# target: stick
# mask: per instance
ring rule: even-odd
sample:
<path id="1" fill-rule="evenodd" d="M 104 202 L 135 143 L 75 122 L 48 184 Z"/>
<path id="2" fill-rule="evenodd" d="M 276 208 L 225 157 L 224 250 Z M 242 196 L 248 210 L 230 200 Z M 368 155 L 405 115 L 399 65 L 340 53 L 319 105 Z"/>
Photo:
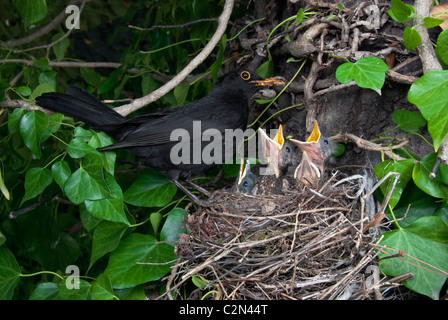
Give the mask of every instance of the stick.
<path id="1" fill-rule="evenodd" d="M 220 40 L 226 29 L 233 8 L 234 0 L 226 0 L 225 2 L 223 11 L 221 15 L 218 19 L 218 26 L 215 33 L 212 37 L 209 42 L 199 54 L 178 74 L 174 78 L 164 85 L 151 93 L 128 104 L 115 108 L 114 110 L 124 116 L 125 116 L 157 100 L 176 87 L 197 67 L 206 59 Z"/>

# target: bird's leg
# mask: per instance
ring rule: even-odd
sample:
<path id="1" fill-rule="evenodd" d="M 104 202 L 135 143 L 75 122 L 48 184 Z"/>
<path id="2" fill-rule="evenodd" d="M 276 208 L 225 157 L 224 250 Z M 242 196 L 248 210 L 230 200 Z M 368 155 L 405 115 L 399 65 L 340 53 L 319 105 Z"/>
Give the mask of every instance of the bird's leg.
<path id="1" fill-rule="evenodd" d="M 175 185 L 180 189 L 195 203 L 200 206 L 207 207 L 211 206 L 210 205 L 208 201 L 205 201 L 200 199 L 196 196 L 184 186 L 176 179 L 173 179 L 172 181 L 174 185 Z"/>
<path id="2" fill-rule="evenodd" d="M 211 195 L 211 193 L 207 190 L 196 184 L 191 181 L 186 179 L 185 181 L 192 187 L 196 189 L 198 191 L 202 193 L 208 197 L 212 196 Z"/>

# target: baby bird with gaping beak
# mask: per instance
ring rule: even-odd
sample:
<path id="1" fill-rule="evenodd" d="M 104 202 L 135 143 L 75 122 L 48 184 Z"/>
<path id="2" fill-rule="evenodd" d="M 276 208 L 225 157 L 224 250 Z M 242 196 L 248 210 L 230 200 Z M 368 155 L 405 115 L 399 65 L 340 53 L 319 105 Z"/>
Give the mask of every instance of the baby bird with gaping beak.
<path id="1" fill-rule="evenodd" d="M 295 170 L 294 177 L 299 185 L 305 185 L 314 188 L 318 187 L 323 175 L 325 162 L 325 160 L 333 154 L 334 144 L 321 134 L 316 120 L 315 122 L 313 130 L 306 142 L 298 141 L 300 140 L 289 139 L 302 150 L 302 156 L 301 161 Z"/>
<path id="2" fill-rule="evenodd" d="M 252 194 L 254 195 L 258 193 L 258 179 L 256 175 L 252 172 L 249 159 L 246 160 L 246 163 L 244 163 L 244 159 L 241 159 L 240 169 L 236 186 L 236 192 L 243 194 Z"/>
<path id="3" fill-rule="evenodd" d="M 274 175 L 277 179 L 286 174 L 287 169 L 290 164 L 292 164 L 294 145 L 284 138 L 282 125 L 279 125 L 278 131 L 272 140 L 263 129 L 259 129 L 261 141 L 264 141 L 266 163 L 268 166 L 266 169 L 265 175 Z"/>
<path id="4" fill-rule="evenodd" d="M 280 192 L 290 184 L 286 179 L 282 178 L 286 173 L 288 166 L 292 163 L 293 151 L 295 147 L 292 143 L 285 139 L 283 135 L 283 129 L 281 124 L 276 134 L 272 140 L 263 129 L 259 129 L 260 133 L 260 137 L 264 147 L 264 152 L 266 167 L 259 167 L 259 174 L 255 175 L 250 169 L 250 163 L 247 161 L 245 166 L 242 159 L 239 177 L 236 188 L 239 193 L 257 195 L 282 193 Z"/>

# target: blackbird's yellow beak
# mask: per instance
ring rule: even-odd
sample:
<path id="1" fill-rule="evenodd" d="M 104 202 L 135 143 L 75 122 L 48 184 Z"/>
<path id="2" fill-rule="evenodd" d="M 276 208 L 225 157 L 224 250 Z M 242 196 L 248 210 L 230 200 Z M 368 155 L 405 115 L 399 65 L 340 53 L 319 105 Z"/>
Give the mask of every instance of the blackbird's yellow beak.
<path id="1" fill-rule="evenodd" d="M 250 83 L 254 83 L 257 86 L 269 87 L 280 86 L 284 86 L 285 84 L 285 82 L 284 81 L 277 78 L 267 78 L 269 79 L 260 80 L 256 80 L 250 81 Z"/>

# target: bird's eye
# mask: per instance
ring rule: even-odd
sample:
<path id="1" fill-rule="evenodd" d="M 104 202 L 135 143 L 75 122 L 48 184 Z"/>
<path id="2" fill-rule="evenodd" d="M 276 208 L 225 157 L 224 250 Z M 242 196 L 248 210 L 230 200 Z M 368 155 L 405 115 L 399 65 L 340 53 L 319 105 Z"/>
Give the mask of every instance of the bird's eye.
<path id="1" fill-rule="evenodd" d="M 329 141 L 328 140 L 324 140 L 324 144 L 327 145 L 329 144 Z"/>
<path id="2" fill-rule="evenodd" d="M 242 79 L 245 80 L 249 80 L 251 78 L 251 74 L 247 71 L 243 71 L 242 73 L 241 71 L 241 75 L 240 73 Z"/>
<path id="3" fill-rule="evenodd" d="M 285 151 L 289 153 L 290 152 L 290 148 L 288 147 L 287 146 L 285 150 L 287 150 Z"/>
<path id="4" fill-rule="evenodd" d="M 248 186 L 248 182 L 246 181 L 244 181 L 243 186 L 246 187 Z"/>

